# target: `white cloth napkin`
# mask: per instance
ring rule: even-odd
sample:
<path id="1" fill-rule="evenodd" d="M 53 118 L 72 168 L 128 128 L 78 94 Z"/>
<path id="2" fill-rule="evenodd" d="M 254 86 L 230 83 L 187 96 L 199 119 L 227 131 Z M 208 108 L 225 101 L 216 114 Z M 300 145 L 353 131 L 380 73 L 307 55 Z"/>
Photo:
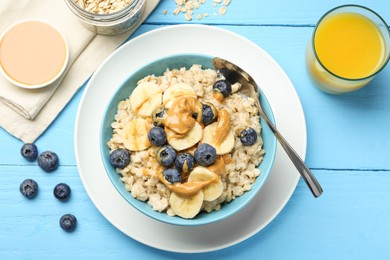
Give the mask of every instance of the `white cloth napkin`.
<path id="1" fill-rule="evenodd" d="M 50 86 L 42 89 L 28 90 L 11 85 L 4 77 L 0 76 L 0 126 L 17 138 L 25 142 L 34 142 L 46 129 L 70 100 L 77 91 L 104 59 L 129 37 L 157 6 L 160 0 L 146 0 L 146 5 L 144 13 L 137 25 L 129 31 L 115 36 L 105 36 L 96 34 L 84 28 L 68 8 L 63 0 L 1 0 L 0 15 L 1 19 L 0 28 L 0 34 L 10 25 L 21 20 L 30 19 L 40 19 L 51 24 L 63 33 L 69 46 L 70 53 L 67 71 L 62 78 Z"/>

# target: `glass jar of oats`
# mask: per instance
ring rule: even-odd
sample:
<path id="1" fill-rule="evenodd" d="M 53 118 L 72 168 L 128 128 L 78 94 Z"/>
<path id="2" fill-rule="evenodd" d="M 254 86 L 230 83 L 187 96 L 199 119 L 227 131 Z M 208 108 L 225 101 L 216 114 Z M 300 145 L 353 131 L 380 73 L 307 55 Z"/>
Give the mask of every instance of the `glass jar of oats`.
<path id="1" fill-rule="evenodd" d="M 108 35 L 113 35 L 122 33 L 130 29 L 138 22 L 142 15 L 145 8 L 145 0 L 65 0 L 66 4 L 87 29 L 88 29 L 99 34 Z"/>

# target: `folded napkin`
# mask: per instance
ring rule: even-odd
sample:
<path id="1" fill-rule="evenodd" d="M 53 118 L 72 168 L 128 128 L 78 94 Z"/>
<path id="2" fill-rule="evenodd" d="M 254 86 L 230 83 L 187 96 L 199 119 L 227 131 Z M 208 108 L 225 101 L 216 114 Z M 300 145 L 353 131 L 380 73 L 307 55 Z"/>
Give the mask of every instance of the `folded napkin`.
<path id="1" fill-rule="evenodd" d="M 148 16 L 161 0 L 146 0 L 146 5 L 144 13 L 137 25 L 129 31 L 119 35 L 111 36 L 98 35 L 84 28 L 68 8 L 63 0 L 1 0 L 0 15 L 2 21 L 0 25 L 0 34 L 10 25 L 21 20 L 30 19 L 39 19 L 49 23 L 62 32 L 68 44 L 70 52 L 68 68 L 63 77 L 50 86 L 40 89 L 28 90 L 11 85 L 4 77 L 0 76 L 0 126 L 17 138 L 25 142 L 34 142 L 46 129 L 70 100 L 77 91 L 104 59 L 110 54 L 133 33 L 136 29 Z"/>

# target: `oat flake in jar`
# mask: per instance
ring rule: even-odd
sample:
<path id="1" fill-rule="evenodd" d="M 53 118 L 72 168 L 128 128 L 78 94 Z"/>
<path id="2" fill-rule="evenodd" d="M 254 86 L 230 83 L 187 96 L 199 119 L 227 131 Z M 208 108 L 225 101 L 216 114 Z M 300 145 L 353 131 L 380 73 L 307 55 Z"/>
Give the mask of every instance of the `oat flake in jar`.
<path id="1" fill-rule="evenodd" d="M 145 0 L 64 0 L 69 8 L 76 16 L 86 28 L 99 34 L 108 35 L 113 35 L 122 33 L 132 28 L 140 19 L 145 9 Z"/>

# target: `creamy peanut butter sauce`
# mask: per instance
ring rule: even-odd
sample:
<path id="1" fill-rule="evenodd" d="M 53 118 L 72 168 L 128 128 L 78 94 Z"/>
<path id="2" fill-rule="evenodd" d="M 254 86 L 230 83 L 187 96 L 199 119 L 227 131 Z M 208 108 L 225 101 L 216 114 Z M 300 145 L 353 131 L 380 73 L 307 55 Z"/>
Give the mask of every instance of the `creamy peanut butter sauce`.
<path id="1" fill-rule="evenodd" d="M 137 113 L 147 102 L 151 101 L 151 99 L 155 96 L 153 95 L 161 94 L 163 91 L 160 89 L 157 91 L 152 95 L 151 95 L 140 102 L 140 103 L 133 107 L 133 110 Z"/>
<path id="2" fill-rule="evenodd" d="M 225 164 L 230 164 L 233 160 L 230 154 L 225 154 L 221 156 L 223 157 L 222 158 Z"/>
<path id="3" fill-rule="evenodd" d="M 224 97 L 223 94 L 218 91 L 214 91 L 213 96 L 215 99 L 221 103 L 224 101 Z"/>
<path id="4" fill-rule="evenodd" d="M 193 117 L 193 114 L 197 113 L 198 115 L 202 113 L 202 106 L 200 102 L 194 97 L 180 97 L 175 100 L 170 108 L 167 112 L 167 115 L 164 120 L 164 126 L 169 129 L 176 133 L 178 138 L 183 137 L 194 127 L 196 121 Z"/>
<path id="5" fill-rule="evenodd" d="M 225 175 L 226 171 L 226 168 L 224 159 L 222 157 L 218 157 L 215 162 L 211 165 L 207 167 L 209 170 L 218 175 L 221 176 Z"/>
<path id="6" fill-rule="evenodd" d="M 220 145 L 229 133 L 230 129 L 230 125 L 231 121 L 230 119 L 230 115 L 226 109 L 220 109 L 218 112 L 218 117 L 216 131 L 215 136 L 216 144 Z"/>
<path id="7" fill-rule="evenodd" d="M 211 183 L 218 180 L 221 177 L 217 174 L 214 174 L 212 178 L 208 180 L 202 181 L 193 181 L 182 183 L 176 183 L 172 184 L 165 179 L 163 175 L 163 171 L 161 167 L 160 166 L 156 172 L 156 174 L 157 178 L 167 187 L 173 192 L 179 195 L 184 196 L 192 196 L 196 194 L 200 191 L 205 187 Z"/>
<path id="8" fill-rule="evenodd" d="M 137 111 L 145 104 L 150 101 L 152 97 L 151 96 L 147 98 L 146 98 L 141 102 L 135 106 L 133 108 L 135 112 L 139 112 Z"/>
<path id="9" fill-rule="evenodd" d="M 140 124 L 135 122 L 130 122 L 126 125 L 124 129 L 123 130 L 125 140 L 127 136 L 140 136 L 147 135 L 147 134 L 151 128 L 151 124 L 147 121 L 146 120 L 145 124 L 140 127 Z M 136 151 L 143 150 L 151 146 L 151 144 L 148 138 L 132 138 L 132 140 L 133 140 L 131 149 L 129 148 L 131 147 L 125 147 L 130 150 Z M 144 119 L 142 119 L 139 118 L 134 120 L 140 120 L 144 121 Z"/>

